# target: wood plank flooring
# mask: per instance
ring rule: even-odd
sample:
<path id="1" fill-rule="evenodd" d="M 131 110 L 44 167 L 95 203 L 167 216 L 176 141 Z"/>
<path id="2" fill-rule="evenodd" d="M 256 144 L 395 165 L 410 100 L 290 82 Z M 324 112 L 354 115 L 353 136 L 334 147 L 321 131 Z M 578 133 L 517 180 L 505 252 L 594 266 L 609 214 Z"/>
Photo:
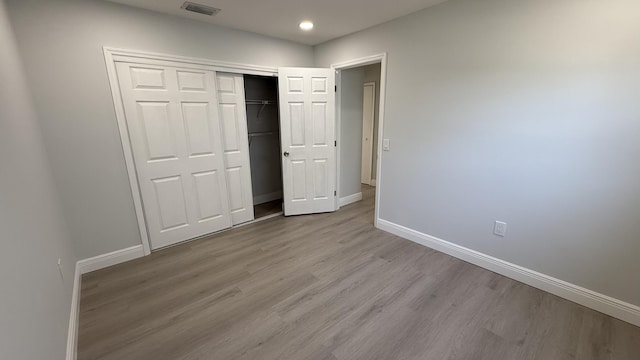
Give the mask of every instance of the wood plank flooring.
<path id="1" fill-rule="evenodd" d="M 373 228 L 373 188 L 366 187 L 363 201 L 348 206 L 335 213 L 271 219 L 154 253 L 150 256 L 85 275 L 82 280 L 78 359 L 154 359 L 286 359 L 349 360 L 395 359 L 474 360 L 522 359 L 640 360 L 640 328 L 631 325 L 475 266 Z"/>

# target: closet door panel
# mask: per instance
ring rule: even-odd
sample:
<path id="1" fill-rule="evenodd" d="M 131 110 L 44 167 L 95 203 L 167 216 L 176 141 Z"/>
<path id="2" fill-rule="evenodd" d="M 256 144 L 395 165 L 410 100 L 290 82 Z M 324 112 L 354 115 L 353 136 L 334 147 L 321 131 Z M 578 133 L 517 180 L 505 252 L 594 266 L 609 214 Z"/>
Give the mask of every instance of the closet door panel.
<path id="1" fill-rule="evenodd" d="M 226 178 L 228 186 L 228 194 L 233 225 L 243 223 L 254 219 L 253 202 L 247 124 L 243 76 L 238 74 L 216 73 L 216 78 L 218 94 L 219 110 L 222 128 Z"/>
<path id="2" fill-rule="evenodd" d="M 220 108 L 223 128 L 225 151 L 228 154 L 232 155 L 241 153 L 240 139 L 240 135 L 237 122 L 242 121 L 238 113 L 238 104 L 220 104 Z"/>
<path id="3" fill-rule="evenodd" d="M 178 67 L 119 62 L 116 65 L 118 79 L 136 170 L 147 228 L 152 249 L 157 249 L 231 227 L 231 221 L 219 118 L 217 108 L 214 72 Z"/>

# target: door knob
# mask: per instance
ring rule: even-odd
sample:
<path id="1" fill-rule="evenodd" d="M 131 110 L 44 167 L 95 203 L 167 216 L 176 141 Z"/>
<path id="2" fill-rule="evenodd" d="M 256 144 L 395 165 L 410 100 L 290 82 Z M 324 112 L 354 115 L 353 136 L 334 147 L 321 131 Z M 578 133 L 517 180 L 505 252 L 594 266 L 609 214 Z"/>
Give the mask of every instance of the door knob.
<path id="1" fill-rule="evenodd" d="M 290 155 L 289 152 L 286 151 L 282 154 L 286 157 L 288 157 Z"/>

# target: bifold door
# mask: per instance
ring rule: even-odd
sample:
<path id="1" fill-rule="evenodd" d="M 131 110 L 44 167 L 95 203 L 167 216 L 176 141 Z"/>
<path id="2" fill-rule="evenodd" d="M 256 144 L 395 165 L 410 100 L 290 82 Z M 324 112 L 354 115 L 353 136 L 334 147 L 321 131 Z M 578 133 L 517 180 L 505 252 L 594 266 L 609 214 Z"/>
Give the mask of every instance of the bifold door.
<path id="1" fill-rule="evenodd" d="M 213 71 L 199 70 L 118 62 L 116 67 L 144 210 L 152 250 L 227 228 L 232 225 L 223 152 L 223 146 L 216 99 L 215 75 Z"/>
<path id="2" fill-rule="evenodd" d="M 336 211 L 336 205 L 335 89 L 335 72 L 331 69 L 303 68 L 279 68 L 279 90 L 284 196 L 284 215 L 295 215 Z"/>

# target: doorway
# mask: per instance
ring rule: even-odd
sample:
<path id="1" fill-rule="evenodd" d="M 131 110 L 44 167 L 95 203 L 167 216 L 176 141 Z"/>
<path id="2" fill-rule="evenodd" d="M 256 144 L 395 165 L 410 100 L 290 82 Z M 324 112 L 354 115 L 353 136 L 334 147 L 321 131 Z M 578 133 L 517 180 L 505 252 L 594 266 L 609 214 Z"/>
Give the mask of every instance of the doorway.
<path id="1" fill-rule="evenodd" d="M 339 71 L 339 85 L 338 97 L 340 102 L 339 119 L 340 137 L 339 141 L 340 205 L 344 206 L 363 199 L 363 194 L 374 192 L 378 181 L 378 142 L 380 123 L 380 98 L 382 66 L 381 62 L 362 64 L 358 64 Z"/>
<path id="2" fill-rule="evenodd" d="M 244 84 L 250 163 L 254 213 L 255 219 L 282 214 L 283 189 L 282 170 L 280 155 L 281 149 L 278 98 L 278 83 L 276 77 L 271 77 L 252 75 L 244 75 Z"/>

